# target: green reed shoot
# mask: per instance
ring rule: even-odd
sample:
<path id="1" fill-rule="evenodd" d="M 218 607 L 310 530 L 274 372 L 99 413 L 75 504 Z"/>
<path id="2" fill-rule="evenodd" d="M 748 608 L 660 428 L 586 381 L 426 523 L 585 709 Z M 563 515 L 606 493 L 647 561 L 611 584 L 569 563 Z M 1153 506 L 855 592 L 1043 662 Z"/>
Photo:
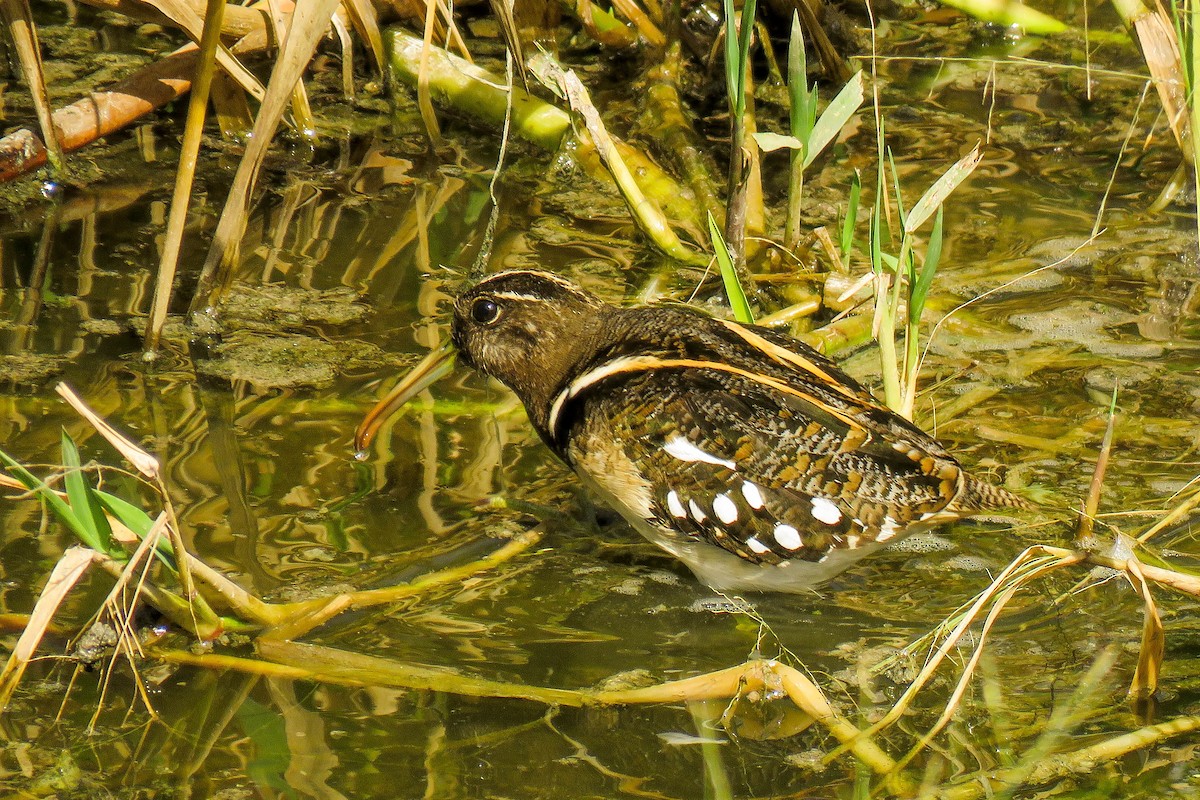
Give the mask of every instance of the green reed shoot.
<path id="1" fill-rule="evenodd" d="M 818 94 L 815 84 L 810 87 L 807 77 L 807 59 L 803 36 L 798 15 L 794 10 L 793 14 L 788 56 L 788 85 L 790 104 L 789 133 L 801 146 L 791 148 L 789 192 L 785 233 L 785 247 L 793 251 L 800 241 L 800 214 L 803 190 L 803 176 L 806 152 L 816 119 Z"/>
<path id="2" fill-rule="evenodd" d="M 911 210 L 906 212 L 894 162 L 889 151 L 885 155 L 891 168 L 892 186 L 901 236 L 898 255 L 894 256 L 884 251 L 885 227 L 891 232 L 884 211 L 887 182 L 884 158 L 880 158 L 869 245 L 872 269 L 875 275 L 875 335 L 879 346 L 885 403 L 900 414 L 911 419 L 915 403 L 916 387 L 920 363 L 919 323 L 941 255 L 943 238 L 943 208 L 946 198 L 971 174 L 983 156 L 977 147 L 952 166 L 928 188 Z M 918 266 L 917 233 L 931 217 L 935 218 L 924 256 Z M 896 337 L 903 318 L 903 355 L 897 352 Z"/>
<path id="3" fill-rule="evenodd" d="M 747 82 L 749 70 L 750 49 L 756 11 L 756 0 L 745 0 L 739 20 L 733 0 L 723 0 L 725 20 L 725 59 L 727 90 L 731 119 L 731 149 L 728 173 L 727 204 L 724 238 L 739 272 L 744 265 L 747 194 L 747 169 L 749 160 L 746 156 L 745 141 L 747 97 Z"/>
<path id="4" fill-rule="evenodd" d="M 861 194 L 861 177 L 856 170 L 852 177 L 848 197 L 847 210 L 842 225 L 839 242 L 839 252 L 842 262 L 841 264 L 843 271 L 848 271 L 850 262 L 850 255 L 854 242 L 854 236 Z"/>
<path id="5" fill-rule="evenodd" d="M 800 239 L 804 171 L 834 139 L 864 101 L 864 79 L 861 71 L 852 76 L 818 118 L 817 109 L 819 96 L 816 85 L 807 83 L 807 56 L 798 16 L 794 11 L 788 55 L 788 86 L 790 105 L 789 136 L 766 132 L 753 134 L 758 146 L 765 152 L 786 148 L 790 150 L 790 180 L 784 243 L 787 249 L 794 250 Z"/>
<path id="6" fill-rule="evenodd" d="M 106 515 L 105 510 L 140 538 L 150 533 L 154 520 L 142 509 L 114 495 L 94 487 L 87 481 L 76 444 L 64 429 L 61 438 L 61 445 L 64 474 L 65 499 L 43 480 L 35 475 L 4 451 L 0 449 L 0 461 L 6 471 L 46 505 L 51 512 L 83 545 L 123 563 L 128 560 L 128 553 L 114 540 L 112 528 Z M 173 550 L 169 542 L 162 538 L 157 544 L 156 552 L 159 558 L 170 570 L 175 571 Z"/>
<path id="7" fill-rule="evenodd" d="M 725 242 L 715 218 L 709 213 L 708 222 L 713 248 L 729 303 L 737 321 L 746 324 L 753 324 L 754 318 L 744 291 L 740 283 L 733 259 Z"/>

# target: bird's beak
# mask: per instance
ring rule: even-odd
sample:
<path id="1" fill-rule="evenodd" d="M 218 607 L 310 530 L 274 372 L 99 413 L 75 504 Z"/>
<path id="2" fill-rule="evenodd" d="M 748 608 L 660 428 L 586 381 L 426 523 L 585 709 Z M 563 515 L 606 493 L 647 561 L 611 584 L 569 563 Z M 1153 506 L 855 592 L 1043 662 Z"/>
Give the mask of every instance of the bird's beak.
<path id="1" fill-rule="evenodd" d="M 453 369 L 456 352 L 450 341 L 446 340 L 433 350 L 396 385 L 364 418 L 356 430 L 354 444 L 356 452 L 361 453 L 366 450 L 381 426 L 413 397 L 446 375 Z"/>

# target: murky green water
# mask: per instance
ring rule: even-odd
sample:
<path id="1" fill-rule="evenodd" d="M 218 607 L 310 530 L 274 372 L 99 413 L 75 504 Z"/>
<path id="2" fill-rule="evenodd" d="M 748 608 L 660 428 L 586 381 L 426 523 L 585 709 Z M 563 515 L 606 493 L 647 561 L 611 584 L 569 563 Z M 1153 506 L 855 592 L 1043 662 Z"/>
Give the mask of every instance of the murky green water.
<path id="1" fill-rule="evenodd" d="M 948 209 L 948 240 L 932 302 L 941 313 L 992 290 L 938 328 L 918 416 L 972 466 L 1048 505 L 1016 528 L 990 521 L 959 524 L 860 565 L 814 595 L 752 597 L 753 613 L 733 613 L 680 567 L 591 504 L 570 473 L 547 454 L 507 390 L 463 371 L 405 412 L 361 464 L 350 458 L 352 429 L 389 381 L 444 335 L 448 305 L 484 238 L 491 138 L 469 133 L 446 159 L 425 156 L 411 110 L 355 136 L 335 134 L 312 166 L 275 165 L 249 227 L 223 338 L 195 342 L 176 324 L 160 361 L 143 363 L 138 336 L 149 303 L 179 121 L 163 118 L 112 150 L 156 160 L 126 168 L 127 178 L 29 207 L 0 224 L 0 447 L 31 464 L 55 464 L 61 427 L 79 442 L 84 458 L 115 466 L 118 457 L 53 394 L 60 379 L 161 459 L 187 542 L 203 559 L 270 600 L 386 585 L 479 558 L 513 535 L 540 525 L 541 544 L 504 566 L 393 606 L 344 614 L 305 638 L 336 664 L 368 656 L 518 685 L 584 689 L 615 678 L 643 685 L 729 667 L 759 654 L 806 667 L 856 725 L 876 720 L 903 690 L 902 675 L 869 676 L 884 647 L 906 645 L 974 594 L 1028 544 L 1068 542 L 1068 519 L 1086 491 L 1115 382 L 1121 410 L 1102 508 L 1122 531 L 1137 532 L 1197 474 L 1200 338 L 1195 321 L 1195 220 L 1189 208 L 1142 216 L 1178 160 L 1151 101 L 1132 119 L 1143 82 L 1131 47 L 1097 43 L 1090 100 L 1084 71 L 1057 65 L 1069 47 L 1008 38 L 963 22 L 919 21 L 887 25 L 878 44 L 890 145 L 911 200 L 955 158 L 985 138 L 985 162 Z M 74 675 L 60 638 L 48 643 L 0 723 L 0 786 L 37 796 L 542 797 L 850 796 L 867 785 L 848 756 L 819 765 L 835 743 L 819 726 L 776 739 L 755 729 L 790 733 L 783 701 L 743 710 L 729 733 L 711 728 L 724 702 L 578 709 L 436 691 L 249 675 L 235 670 L 143 664 L 144 701 L 128 667 Z M 1054 602 L 1087 574 L 1077 568 L 1032 585 L 1000 621 L 961 715 L 913 769 L 932 783 L 1021 761 L 1106 647 L 1117 657 L 1054 748 L 1071 749 L 1139 726 L 1122 697 L 1136 665 L 1142 606 L 1123 580 L 1112 580 Z M 547 156 L 518 147 L 513 177 L 502 185 L 493 267 L 537 266 L 567 274 L 614 301 L 636 298 L 661 267 L 610 199 L 595 203 L 613 214 L 582 214 L 575 175 L 547 171 Z M 6 499 L 0 507 L 3 612 L 26 613 L 70 537 L 33 503 Z M 1056 785 L 1070 796 L 1195 796 L 1200 784 L 1186 736 Z M 1156 721 L 1200 712 L 1194 662 L 1196 601 L 1159 591 L 1168 651 Z M 814 222 L 834 223 L 851 169 L 874 175 L 874 138 L 866 121 L 808 185 Z M 212 161 L 205 176 L 209 207 L 197 213 L 185 252 L 186 285 L 198 270 L 232 161 Z M 881 744 L 897 757 L 936 719 L 953 679 L 951 667 Z M 81 625 L 111 585 L 99 574 L 71 596 L 63 625 Z M 1187 527 L 1162 541 L 1184 565 L 1195 544 Z M 876 386 L 873 350 L 850 356 L 847 368 Z M 1111 177 L 1104 233 L 1085 246 Z M 686 296 L 696 277 L 682 272 L 657 285 Z M 136 497 L 135 480 L 106 470 L 105 484 Z M 251 647 L 230 641 L 215 650 L 252 658 Z"/>

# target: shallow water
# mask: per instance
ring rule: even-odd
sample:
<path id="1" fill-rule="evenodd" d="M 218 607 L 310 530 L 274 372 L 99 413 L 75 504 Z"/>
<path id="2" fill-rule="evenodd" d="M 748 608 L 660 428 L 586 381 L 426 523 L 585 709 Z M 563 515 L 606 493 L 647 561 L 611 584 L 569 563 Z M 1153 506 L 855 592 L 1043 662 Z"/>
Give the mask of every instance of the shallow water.
<path id="1" fill-rule="evenodd" d="M 741 707 L 729 730 L 713 729 L 726 703 L 549 709 L 543 702 L 397 687 L 403 665 L 426 665 L 516 686 L 585 688 L 615 679 L 635 686 L 692 676 L 761 655 L 804 666 L 857 725 L 879 716 L 904 684 L 904 670 L 871 677 L 869 670 L 890 649 L 909 643 L 985 586 L 1025 545 L 1065 543 L 1087 487 L 1115 384 L 1120 412 L 1101 511 L 1129 513 L 1105 519 L 1126 532 L 1136 532 L 1172 503 L 1198 463 L 1195 222 L 1191 209 L 1143 215 L 1177 159 L 1159 123 L 1152 147 L 1140 149 L 1155 115 L 1146 105 L 1110 188 L 1104 233 L 1084 247 L 1143 89 L 1130 46 L 1097 44 L 1092 100 L 1079 70 L 1055 65 L 1064 48 L 1012 39 L 964 22 L 893 22 L 880 33 L 881 78 L 890 142 L 910 203 L 954 158 L 988 137 L 983 165 L 947 210 L 949 234 L 931 304 L 941 313 L 992 291 L 938 327 L 918 418 L 961 455 L 965 464 L 1045 504 L 1015 528 L 1004 522 L 962 522 L 865 562 L 812 595 L 753 597 L 739 612 L 587 500 L 571 474 L 541 446 L 517 402 L 500 386 L 462 370 L 409 408 L 359 463 L 351 453 L 352 429 L 389 381 L 445 335 L 449 300 L 478 253 L 486 222 L 490 137 L 449 128 L 460 135 L 453 160 L 423 154 L 417 127 L 396 129 L 382 113 L 373 132 L 335 133 L 312 166 L 268 170 L 270 189 L 253 214 L 221 338 L 192 341 L 181 324 L 169 329 L 164 356 L 142 361 L 138 334 L 148 307 L 178 119 L 160 118 L 139 139 L 153 141 L 154 162 L 131 163 L 119 187 L 104 183 L 0 222 L 0 447 L 28 464 L 58 461 L 59 428 L 73 435 L 85 460 L 117 466 L 119 457 L 53 394 L 63 380 L 166 464 L 166 477 L 187 543 L 199 556 L 268 600 L 388 585 L 482 557 L 509 536 L 534 528 L 545 535 L 535 549 L 496 569 L 386 608 L 346 613 L 303 639 L 324 649 L 293 652 L 297 667 L 327 656 L 336 665 L 376 656 L 368 684 L 258 676 L 227 669 L 143 665 L 150 715 L 126 666 L 74 678 L 69 662 L 47 659 L 31 670 L 1 723 L 0 785 L 41 796 L 652 797 L 850 795 L 857 778 L 853 760 L 812 757 L 834 747 L 824 730 L 794 732 L 785 702 Z M 1054 601 L 1087 573 L 1075 569 L 1034 584 L 1000 621 L 965 707 L 933 753 L 918 759 L 935 781 L 1021 761 L 1094 660 L 1107 647 L 1116 651 L 1115 667 L 1080 701 L 1080 719 L 1056 746 L 1071 747 L 1138 726 L 1122 697 L 1135 668 L 1142 604 L 1120 579 Z M 610 196 L 588 200 L 582 219 L 578 182 L 562 171 L 545 179 L 547 156 L 518 147 L 513 178 L 503 183 L 492 268 L 538 265 L 571 276 L 616 302 L 641 297 L 652 277 L 664 273 Z M 7 500 L 0 507 L 3 611 L 26 614 L 61 550 L 72 543 L 56 522 L 45 522 L 35 502 Z M 1110 764 L 1057 789 L 1081 795 L 1189 796 L 1200 782 L 1187 754 L 1196 739 L 1174 739 L 1143 762 Z M 1158 592 L 1167 628 L 1167 666 L 1156 721 L 1198 712 L 1194 600 Z M 874 175 L 873 135 L 866 120 L 810 180 L 810 210 L 830 224 L 852 169 Z M 952 680 L 952 669 L 918 701 L 915 713 L 881 743 L 898 757 L 939 713 Z M 80 626 L 110 587 L 97 574 L 69 599 L 63 623 Z M 187 286 L 203 260 L 212 209 L 196 214 L 182 280 Z M 1184 563 L 1196 546 L 1186 526 L 1159 542 Z M 847 369 L 877 387 L 874 351 L 849 355 Z M 105 484 L 130 497 L 149 496 L 130 476 L 105 470 Z M 228 180 L 222 159 L 205 172 L 210 205 Z M 685 272 L 654 285 L 686 298 L 695 278 Z M 236 640 L 216 651 L 252 657 Z M 397 124 L 418 124 L 405 100 Z M 125 158 L 152 151 L 114 143 Z"/>

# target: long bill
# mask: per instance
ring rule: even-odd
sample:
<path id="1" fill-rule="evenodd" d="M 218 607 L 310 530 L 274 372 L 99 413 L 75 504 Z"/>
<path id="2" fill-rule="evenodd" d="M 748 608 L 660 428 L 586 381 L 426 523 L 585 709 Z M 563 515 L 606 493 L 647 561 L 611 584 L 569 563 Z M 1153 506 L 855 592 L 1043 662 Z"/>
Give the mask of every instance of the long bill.
<path id="1" fill-rule="evenodd" d="M 364 418 L 356 430 L 354 441 L 355 451 L 361 453 L 367 449 L 381 426 L 412 398 L 452 371 L 457 353 L 448 339 L 428 354 L 422 361 L 400 380 L 397 384 Z"/>

